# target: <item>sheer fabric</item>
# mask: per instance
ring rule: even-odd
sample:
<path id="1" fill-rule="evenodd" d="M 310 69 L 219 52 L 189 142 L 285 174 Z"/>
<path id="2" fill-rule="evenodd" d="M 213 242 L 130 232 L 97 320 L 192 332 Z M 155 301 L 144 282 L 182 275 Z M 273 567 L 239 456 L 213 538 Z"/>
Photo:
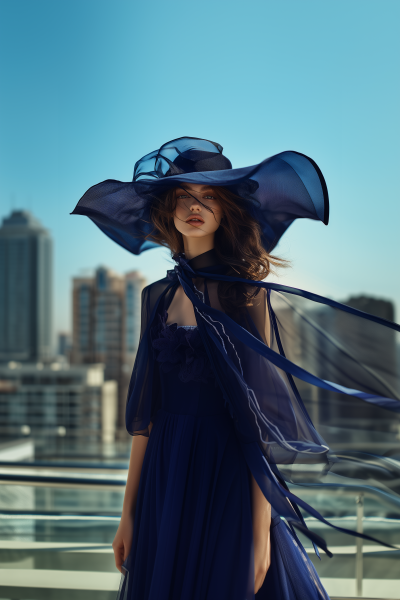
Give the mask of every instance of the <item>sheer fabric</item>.
<path id="1" fill-rule="evenodd" d="M 214 252 L 210 251 L 188 263 L 182 256 L 174 271 L 170 271 L 167 278 L 148 287 L 143 292 L 142 337 L 134 369 L 127 403 L 126 422 L 129 433 L 148 435 L 148 425 L 157 413 L 159 402 L 159 366 L 151 347 L 151 329 L 156 316 L 166 311 L 179 284 L 193 303 L 198 328 L 217 383 L 233 421 L 248 466 L 266 497 L 278 514 L 285 517 L 290 526 L 296 528 L 329 553 L 323 540 L 306 529 L 299 507 L 326 523 L 320 514 L 288 490 L 285 481 L 303 485 L 327 485 L 372 486 L 384 496 L 389 494 L 392 502 L 400 507 L 400 500 L 396 488 L 394 467 L 388 457 L 358 453 L 352 455 L 340 451 L 340 445 L 330 429 L 335 423 L 334 415 L 351 415 L 352 422 L 361 422 L 369 410 L 392 415 L 400 412 L 398 376 L 394 362 L 383 361 L 379 369 L 366 350 L 367 344 L 356 343 L 354 332 L 361 327 L 366 339 L 378 340 L 381 353 L 393 349 L 399 326 L 326 299 L 301 291 L 263 282 L 244 282 L 260 289 L 252 306 L 244 311 L 239 319 L 234 320 L 222 311 L 218 298 L 218 281 L 227 280 L 226 268 L 218 264 Z M 307 406 L 313 411 L 318 407 L 318 428 L 313 425 Z M 328 433 L 329 443 L 322 437 L 321 433 Z M 336 407 L 344 406 L 344 414 Z"/>

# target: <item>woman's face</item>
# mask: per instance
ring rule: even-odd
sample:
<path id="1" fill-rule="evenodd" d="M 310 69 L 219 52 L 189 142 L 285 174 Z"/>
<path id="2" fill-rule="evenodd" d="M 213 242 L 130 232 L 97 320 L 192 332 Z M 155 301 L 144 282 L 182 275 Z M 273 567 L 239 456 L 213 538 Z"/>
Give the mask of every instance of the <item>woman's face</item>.
<path id="1" fill-rule="evenodd" d="M 174 223 L 176 228 L 183 236 L 200 238 L 214 233 L 219 227 L 223 214 L 219 203 L 213 191 L 209 186 L 194 184 L 189 184 L 184 188 L 178 188 L 175 190 L 176 196 L 176 206 L 174 216 Z"/>

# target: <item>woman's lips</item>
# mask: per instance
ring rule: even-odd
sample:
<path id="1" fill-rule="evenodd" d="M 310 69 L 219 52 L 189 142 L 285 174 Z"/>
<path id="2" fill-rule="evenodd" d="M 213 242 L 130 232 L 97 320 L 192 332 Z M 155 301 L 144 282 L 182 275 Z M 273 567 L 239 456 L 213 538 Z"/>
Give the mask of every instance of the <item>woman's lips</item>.
<path id="1" fill-rule="evenodd" d="M 185 221 L 187 223 L 193 226 L 200 226 L 204 224 L 204 220 L 200 217 L 191 217 Z"/>

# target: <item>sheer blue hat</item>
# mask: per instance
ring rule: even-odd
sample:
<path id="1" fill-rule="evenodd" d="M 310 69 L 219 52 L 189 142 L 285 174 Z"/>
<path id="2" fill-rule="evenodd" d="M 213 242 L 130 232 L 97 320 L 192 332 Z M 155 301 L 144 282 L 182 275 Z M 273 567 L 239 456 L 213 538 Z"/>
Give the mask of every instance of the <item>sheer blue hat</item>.
<path id="1" fill-rule="evenodd" d="M 162 202 L 165 192 L 180 185 L 189 184 L 208 185 L 212 187 L 224 187 L 239 196 L 244 208 L 257 219 L 261 227 L 263 245 L 268 252 L 272 251 L 285 231 L 296 218 L 305 218 L 322 221 L 327 226 L 329 218 L 329 201 L 327 187 L 322 172 L 312 159 L 296 151 L 286 151 L 273 156 L 254 166 L 233 169 L 220 144 L 208 140 L 190 137 L 182 137 L 169 142 L 142 158 L 135 164 L 132 183 L 113 180 L 107 180 L 92 187 L 84 194 L 71 214 L 86 215 L 110 238 L 133 254 L 138 254 L 158 245 L 146 238 L 155 230 L 149 215 L 153 203 Z"/>

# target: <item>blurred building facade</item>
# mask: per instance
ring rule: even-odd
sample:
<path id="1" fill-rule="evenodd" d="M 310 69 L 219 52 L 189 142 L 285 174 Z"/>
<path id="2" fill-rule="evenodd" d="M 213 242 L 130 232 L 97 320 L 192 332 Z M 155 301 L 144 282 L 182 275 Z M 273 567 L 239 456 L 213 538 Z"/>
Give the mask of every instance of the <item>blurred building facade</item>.
<path id="1" fill-rule="evenodd" d="M 70 332 L 66 332 L 58 332 L 57 341 L 57 354 L 64 357 L 68 359 L 70 358 L 71 345 L 72 343 Z"/>
<path id="2" fill-rule="evenodd" d="M 104 366 L 100 364 L 71 366 L 67 362 L 37 363 L 19 363 L 11 361 L 7 364 L 0 366 L 0 436 L 3 440 L 19 438 L 24 435 L 41 442 L 59 437 L 64 437 L 72 442 L 112 443 L 115 438 L 117 410 L 117 385 L 115 381 L 104 381 Z"/>
<path id="3" fill-rule="evenodd" d="M 26 210 L 12 211 L 10 216 L 4 219 L 0 231 L 0 361 L 37 361 L 48 360 L 52 353 L 52 272 L 53 250 L 52 240 L 49 233 L 33 215 Z"/>
<path id="4" fill-rule="evenodd" d="M 285 297 L 275 308 L 281 327 L 281 332 L 287 357 L 320 378 L 335 382 L 346 387 L 367 392 L 377 390 L 380 395 L 393 398 L 400 398 L 399 380 L 400 376 L 398 333 L 373 322 L 352 316 L 345 312 L 314 303 L 303 302 L 301 298 Z M 353 397 L 315 387 L 297 379 L 296 384 L 313 422 L 317 425 L 328 428 L 344 441 L 353 439 L 357 445 L 360 441 L 366 446 L 372 439 L 373 432 L 395 432 L 399 430 L 400 416 Z M 391 301 L 361 295 L 348 298 L 342 303 L 357 309 L 390 321 L 395 321 L 394 306 Z"/>
<path id="5" fill-rule="evenodd" d="M 93 277 L 77 277 L 73 279 L 73 326 L 71 360 L 74 364 L 101 363 L 105 364 L 105 379 L 118 381 L 118 426 L 121 432 L 125 431 L 125 410 L 127 389 L 139 341 L 141 309 L 141 293 L 146 281 L 139 272 L 133 271 L 122 276 L 101 265 L 96 271 Z"/>

